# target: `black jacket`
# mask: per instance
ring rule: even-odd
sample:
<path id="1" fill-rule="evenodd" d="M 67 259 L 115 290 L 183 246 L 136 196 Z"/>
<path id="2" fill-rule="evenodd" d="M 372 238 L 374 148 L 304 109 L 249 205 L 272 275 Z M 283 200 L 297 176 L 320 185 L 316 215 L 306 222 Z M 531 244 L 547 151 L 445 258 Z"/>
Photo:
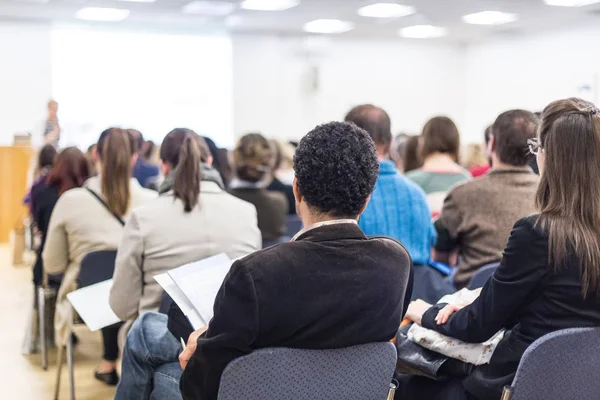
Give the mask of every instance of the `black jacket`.
<path id="1" fill-rule="evenodd" d="M 255 349 L 269 347 L 281 347 L 317 349 L 340 348 L 372 342 L 388 341 L 393 338 L 403 317 L 410 271 L 411 261 L 407 251 L 395 241 L 388 239 L 368 239 L 356 224 L 336 224 L 308 230 L 297 241 L 278 245 L 257 252 L 234 263 L 216 298 L 213 318 L 206 333 L 198 341 L 198 347 L 181 378 L 180 387 L 184 399 L 216 400 L 222 372 L 231 360 L 251 353 Z"/>
<path id="2" fill-rule="evenodd" d="M 572 252 L 564 268 L 556 273 L 548 264 L 548 237 L 536 223 L 537 215 L 520 220 L 515 224 L 499 267 L 493 276 L 484 287 L 478 299 L 469 306 L 452 315 L 445 325 L 436 325 L 435 318 L 438 312 L 444 305 L 436 305 L 425 313 L 422 320 L 422 326 L 464 341 L 476 343 L 485 341 L 502 328 L 508 329 L 505 336 L 496 349 L 489 364 L 478 367 L 462 382 L 467 391 L 480 400 L 500 399 L 503 386 L 512 384 L 520 360 L 527 347 L 543 335 L 557 330 L 575 327 L 600 327 L 600 304 L 597 297 L 590 295 L 585 300 L 582 295 L 580 262 Z"/>
<path id="3" fill-rule="evenodd" d="M 41 255 L 44 249 L 51 215 L 59 197 L 59 193 L 56 187 L 44 184 L 39 190 L 32 194 L 35 198 L 35 208 L 32 212 L 36 225 L 42 235 L 41 244 L 37 252 L 37 256 L 33 271 L 34 277 L 34 284 L 38 285 L 42 284 L 43 276 L 43 263 Z"/>
<path id="4" fill-rule="evenodd" d="M 288 204 L 288 214 L 296 215 L 296 208 L 295 197 L 293 191 L 293 186 L 285 184 L 276 178 L 274 178 L 270 184 L 265 188 L 269 191 L 279 192 L 284 194 L 287 200 Z"/>

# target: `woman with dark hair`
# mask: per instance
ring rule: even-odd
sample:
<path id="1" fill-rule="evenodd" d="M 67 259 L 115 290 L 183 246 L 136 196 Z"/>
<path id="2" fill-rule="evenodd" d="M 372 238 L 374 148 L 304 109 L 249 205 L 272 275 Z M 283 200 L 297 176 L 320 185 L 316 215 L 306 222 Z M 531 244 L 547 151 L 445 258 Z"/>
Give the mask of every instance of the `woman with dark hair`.
<path id="1" fill-rule="evenodd" d="M 67 294 L 77 289 L 77 278 L 79 274 L 81 261 L 86 254 L 96 251 L 117 249 L 123 230 L 124 221 L 128 218 L 131 209 L 147 202 L 156 196 L 156 192 L 142 188 L 136 180 L 132 178 L 132 167 L 137 159 L 133 137 L 126 131 L 115 127 L 103 132 L 99 139 L 97 149 L 97 160 L 100 167 L 100 176 L 88 179 L 82 188 L 72 189 L 60 196 L 53 211 L 48 230 L 46 245 L 42 254 L 45 270 L 50 274 L 64 274 L 57 298 L 55 324 L 58 345 L 64 345 L 68 337 L 66 334 L 73 317 L 71 306 L 66 297 Z M 117 337 L 118 333 L 118 325 L 102 329 L 104 348 L 103 361 L 96 371 L 96 378 L 112 386 L 117 383 L 116 362 L 118 355 Z"/>
<path id="2" fill-rule="evenodd" d="M 500 265 L 473 303 L 466 305 L 427 304 L 419 300 L 409 306 L 407 317 L 426 328 L 469 343 L 485 342 L 501 329 L 507 330 L 494 352 L 489 364 L 474 367 L 468 375 L 440 382 L 412 376 L 402 377 L 397 399 L 499 399 L 504 386 L 512 383 L 523 353 L 537 339 L 554 331 L 576 327 L 600 327 L 600 111 L 592 104 L 581 99 L 571 98 L 551 103 L 544 109 L 538 139 L 530 139 L 530 151 L 536 154 L 541 173 L 541 179 L 535 199 L 539 214 L 521 219 L 515 224 Z"/>
<path id="3" fill-rule="evenodd" d="M 60 196 L 67 191 L 71 189 L 81 187 L 85 181 L 89 178 L 89 169 L 85 154 L 75 147 L 70 147 L 62 150 L 56 158 L 55 164 L 53 168 L 45 178 L 39 190 L 32 193 L 32 214 L 37 227 L 41 234 L 41 245 L 37 252 L 36 262 L 34 266 L 34 284 L 39 285 L 42 283 L 43 266 L 42 255 L 46 240 L 51 214 Z"/>
<path id="4" fill-rule="evenodd" d="M 57 151 L 55 147 L 51 145 L 45 145 L 40 151 L 38 155 L 38 161 L 36 166 L 34 175 L 36 179 L 32 185 L 23 202 L 24 204 L 29 206 L 30 213 L 33 215 L 36 205 L 35 203 L 38 192 L 42 190 L 46 187 L 46 179 L 53 166 L 57 153 Z"/>
<path id="5" fill-rule="evenodd" d="M 165 181 L 160 188 L 160 197 L 132 211 L 119 246 L 110 303 L 115 313 L 124 321 L 132 321 L 146 311 L 158 311 L 163 291 L 153 277 L 177 267 L 225 252 L 232 259 L 241 257 L 260 249 L 261 239 L 257 225 L 256 212 L 253 206 L 236 198 L 225 192 L 219 173 L 211 167 L 212 157 L 204 140 L 192 130 L 180 128 L 170 132 L 162 142 L 160 154 Z"/>
<path id="6" fill-rule="evenodd" d="M 266 182 L 272 169 L 274 153 L 268 140 L 258 133 L 250 133 L 241 138 L 233 152 L 233 162 L 236 178 L 231 182 L 229 192 L 233 195 L 256 206 L 258 218 L 258 226 L 262 234 L 263 242 L 269 243 L 285 236 L 288 210 L 288 203 L 286 197 L 281 193 L 266 190 Z"/>
<path id="7" fill-rule="evenodd" d="M 447 192 L 452 186 L 471 179 L 470 173 L 458 164 L 460 144 L 460 136 L 457 128 L 453 121 L 446 117 L 435 117 L 428 121 L 423 130 L 420 140 L 420 155 L 424 165 L 420 169 L 409 172 L 405 175 L 423 188 L 427 196 L 429 205 L 433 215 L 437 216 L 441 210 L 443 202 Z"/>

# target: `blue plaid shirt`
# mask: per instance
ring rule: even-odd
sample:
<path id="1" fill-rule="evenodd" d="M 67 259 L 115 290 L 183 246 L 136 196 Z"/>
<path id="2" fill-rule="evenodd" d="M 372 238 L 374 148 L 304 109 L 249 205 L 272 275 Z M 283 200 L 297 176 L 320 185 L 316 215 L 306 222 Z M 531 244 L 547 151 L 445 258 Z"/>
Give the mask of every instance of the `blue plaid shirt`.
<path id="1" fill-rule="evenodd" d="M 397 239 L 406 246 L 415 264 L 428 264 L 430 256 L 430 249 L 435 243 L 437 235 L 432 222 L 430 210 L 426 200 L 425 194 L 419 186 L 398 173 L 392 161 L 380 161 L 380 173 L 369 204 L 359 220 L 359 225 L 366 235 L 384 235 Z"/>

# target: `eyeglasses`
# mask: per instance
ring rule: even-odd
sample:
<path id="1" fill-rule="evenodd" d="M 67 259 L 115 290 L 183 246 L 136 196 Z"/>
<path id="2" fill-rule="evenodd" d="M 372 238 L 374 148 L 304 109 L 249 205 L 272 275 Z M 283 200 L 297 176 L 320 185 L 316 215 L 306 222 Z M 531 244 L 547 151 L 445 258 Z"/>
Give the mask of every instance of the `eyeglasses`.
<path id="1" fill-rule="evenodd" d="M 538 138 L 533 138 L 535 139 L 528 139 L 527 142 L 529 148 L 529 152 L 534 155 L 538 154 L 542 148 L 542 146 Z"/>

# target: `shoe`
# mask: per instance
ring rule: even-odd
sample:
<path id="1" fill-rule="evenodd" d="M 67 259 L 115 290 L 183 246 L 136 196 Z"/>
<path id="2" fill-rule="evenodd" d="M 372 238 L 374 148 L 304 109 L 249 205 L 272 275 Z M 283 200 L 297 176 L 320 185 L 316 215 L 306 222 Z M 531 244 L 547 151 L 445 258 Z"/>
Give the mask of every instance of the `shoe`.
<path id="1" fill-rule="evenodd" d="M 95 371 L 94 375 L 97 380 L 101 381 L 110 386 L 115 386 L 117 385 L 119 381 L 119 377 L 117 374 L 116 370 L 113 370 L 113 371 L 105 373 L 100 373 L 102 372 Z"/>

